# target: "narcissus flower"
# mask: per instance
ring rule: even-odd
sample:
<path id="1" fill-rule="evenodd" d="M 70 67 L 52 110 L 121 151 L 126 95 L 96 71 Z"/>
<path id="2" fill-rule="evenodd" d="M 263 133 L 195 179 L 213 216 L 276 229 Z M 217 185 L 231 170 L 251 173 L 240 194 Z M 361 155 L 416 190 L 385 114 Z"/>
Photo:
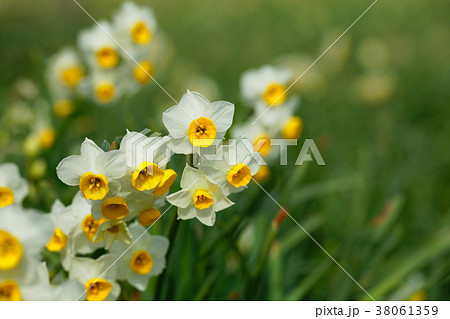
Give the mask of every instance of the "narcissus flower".
<path id="1" fill-rule="evenodd" d="M 27 266 L 29 259 L 38 258 L 41 251 L 45 246 L 53 231 L 52 223 L 49 217 L 42 214 L 43 213 L 28 210 L 26 211 L 19 207 L 14 205 L 3 209 L 0 214 L 0 272 L 3 277 L 8 277 L 8 274 L 22 274 L 24 277 L 29 270 Z"/>
<path id="2" fill-rule="evenodd" d="M 248 184 L 253 176 L 258 172 L 262 159 L 259 153 L 253 151 L 253 144 L 247 139 L 241 137 L 235 140 L 231 140 L 229 145 L 224 145 L 219 148 L 214 158 L 202 159 L 200 167 L 206 174 L 210 178 L 218 184 L 226 195 L 236 192 L 242 191 Z"/>
<path id="3" fill-rule="evenodd" d="M 79 185 L 80 190 L 84 195 L 86 199 L 97 200 L 101 200 L 110 192 L 117 192 L 120 188 L 120 183 L 115 180 L 121 177 L 125 174 L 125 153 L 119 150 L 105 152 L 91 140 L 86 138 L 81 147 L 81 155 L 72 155 L 62 160 L 57 167 L 57 174 L 60 180 L 66 184 L 72 186 Z"/>
<path id="4" fill-rule="evenodd" d="M 71 90 L 76 89 L 79 84 L 84 76 L 85 71 L 77 52 L 73 48 L 67 47 L 64 48 L 53 57 L 49 60 L 49 67 L 47 76 L 50 83 L 50 87 L 55 89 L 60 88 L 65 88 Z"/>
<path id="5" fill-rule="evenodd" d="M 208 226 L 213 226 L 216 219 L 216 212 L 224 209 L 234 204 L 234 203 L 229 200 L 221 189 L 219 185 L 208 178 L 203 171 L 191 167 L 187 165 L 184 170 L 180 185 L 181 185 L 182 190 L 168 196 L 166 201 L 178 207 L 178 218 L 183 220 L 196 218 L 202 223 Z"/>
<path id="6" fill-rule="evenodd" d="M 286 100 L 288 96 L 285 92 L 288 87 L 288 85 L 290 78 L 290 71 L 282 67 L 276 67 L 267 65 L 258 69 L 250 70 L 244 73 L 241 77 L 240 84 L 240 88 L 243 99 L 252 104 L 263 102 L 266 107 L 270 106 L 274 107 L 282 105 Z"/>
<path id="7" fill-rule="evenodd" d="M 6 163 L 0 165 L 0 209 L 7 206 L 14 204 L 20 205 L 25 197 L 28 193 L 28 184 L 25 179 L 20 176 L 19 168 L 16 164 L 12 163 Z"/>
<path id="8" fill-rule="evenodd" d="M 142 7 L 130 2 L 125 2 L 113 17 L 113 21 L 115 33 L 118 37 L 120 42 L 128 46 L 132 45 L 139 46 L 144 46 L 149 44 L 152 40 L 157 27 L 157 23 L 152 10 L 147 7 Z M 135 49 L 131 51 L 134 53 Z"/>
<path id="9" fill-rule="evenodd" d="M 118 100 L 126 91 L 124 83 L 120 81 L 120 74 L 114 70 L 112 71 L 103 71 L 95 71 L 86 77 L 83 82 L 80 86 L 80 90 L 83 95 L 87 97 L 91 100 L 97 103 L 101 106 L 108 106 L 112 103 Z"/>
<path id="10" fill-rule="evenodd" d="M 93 25 L 92 27 L 81 32 L 78 37 L 78 48 L 80 49 L 89 65 L 94 68 L 110 69 L 116 67 L 120 61 L 120 55 L 118 46 L 108 34 L 113 35 L 113 30 L 110 24 L 106 21 L 99 21 L 102 28 L 97 25 Z"/>
<path id="11" fill-rule="evenodd" d="M 145 290 L 150 277 L 159 275 L 164 269 L 166 265 L 166 261 L 165 256 L 169 246 L 169 240 L 161 236 L 153 236 L 148 233 L 146 228 L 136 223 L 130 225 L 130 229 L 132 236 L 136 240 L 132 246 L 127 250 L 129 246 L 121 242 L 115 242 L 111 248 L 111 252 L 117 256 L 124 254 L 117 262 L 118 279 L 126 280 L 132 285 L 141 291 Z"/>
<path id="12" fill-rule="evenodd" d="M 205 97 L 198 93 L 188 91 L 182 98 L 178 105 L 173 106 L 163 113 L 163 122 L 173 139 L 170 145 L 172 149 L 175 153 L 186 154 L 190 154 L 194 152 L 194 147 L 207 147 L 213 144 L 215 140 L 219 140 L 223 138 L 226 132 L 232 123 L 234 111 L 234 104 L 224 101 L 219 101 L 210 103 Z"/>
<path id="13" fill-rule="evenodd" d="M 137 132 L 128 132 L 121 141 L 120 150 L 124 151 L 126 155 L 126 159 L 128 170 L 127 176 L 133 188 L 139 191 L 152 191 L 156 195 L 162 195 L 166 193 L 175 180 L 177 176 L 176 172 L 171 169 L 165 169 L 167 164 L 170 159 L 172 153 L 168 147 L 168 143 L 171 137 L 164 137 L 154 136 L 148 137 L 141 133 Z"/>
<path id="14" fill-rule="evenodd" d="M 111 301 L 116 300 L 120 292 L 120 286 L 116 281 L 116 273 L 117 269 L 113 265 L 116 260 L 116 257 L 110 254 L 106 254 L 95 260 L 90 258 L 82 257 L 74 258 L 69 273 L 69 278 L 73 278 L 77 280 L 82 284 L 83 284 L 86 292 L 85 295 L 86 300 L 91 301 L 105 301 L 103 300 Z"/>
<path id="15" fill-rule="evenodd" d="M 80 191 L 73 198 L 71 205 L 65 207 L 61 202 L 57 201 L 53 204 L 51 211 L 49 215 L 53 222 L 54 231 L 52 236 L 49 238 L 46 246 L 48 250 L 60 252 L 61 256 L 62 265 L 64 269 L 69 270 L 72 260 L 78 254 L 89 254 L 100 248 L 104 247 L 104 242 L 99 239 L 94 241 L 97 231 L 107 219 L 95 220 L 91 214 L 91 207 Z"/>

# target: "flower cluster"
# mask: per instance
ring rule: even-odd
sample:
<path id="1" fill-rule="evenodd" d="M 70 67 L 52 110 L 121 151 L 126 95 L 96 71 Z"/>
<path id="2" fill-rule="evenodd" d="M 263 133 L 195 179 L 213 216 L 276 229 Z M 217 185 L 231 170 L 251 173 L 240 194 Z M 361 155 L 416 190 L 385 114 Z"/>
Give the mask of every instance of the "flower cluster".
<path id="1" fill-rule="evenodd" d="M 128 244 L 131 240 L 126 223 L 135 220 L 142 226 L 148 226 L 161 216 L 160 208 L 164 205 L 165 200 L 178 208 L 178 218 L 183 219 L 197 218 L 201 223 L 210 226 L 215 225 L 216 213 L 234 204 L 226 196 L 243 190 L 258 171 L 261 160 L 260 154 L 253 151 L 253 145 L 243 137 L 228 141 L 224 140 L 225 133 L 231 127 L 234 111 L 234 105 L 224 101 L 210 102 L 199 93 L 187 91 L 178 104 L 168 109 L 163 115 L 163 122 L 169 132 L 168 136 L 148 136 L 138 132 L 127 132 L 116 149 L 105 152 L 92 141 L 86 138 L 81 147 L 81 155 L 70 156 L 62 161 L 57 168 L 58 177 L 67 185 L 78 186 L 84 198 L 91 208 L 92 218 L 101 224 L 92 235 L 93 241 L 103 239 L 108 250 L 116 239 Z M 178 174 L 167 166 L 173 154 L 196 155 L 196 161 L 186 165 L 180 181 L 181 191 L 168 195 L 169 189 L 176 179 Z"/>
<path id="2" fill-rule="evenodd" d="M 132 94 L 151 81 L 151 77 L 154 73 L 154 66 L 158 59 L 158 52 L 157 48 L 161 41 L 161 37 L 157 32 L 157 23 L 152 10 L 147 7 L 141 7 L 131 2 L 125 2 L 113 16 L 111 21 L 102 20 L 97 24 L 79 33 L 76 47 L 65 47 L 50 60 L 47 72 L 47 78 L 54 103 L 54 110 L 57 115 L 63 116 L 71 113 L 74 107 L 73 99 L 77 97 L 87 98 L 101 105 L 108 105 L 126 94 Z"/>
<path id="3" fill-rule="evenodd" d="M 200 94 L 188 91 L 177 104 L 163 113 L 163 121 L 169 132 L 168 136 L 153 135 L 149 136 L 139 132 L 127 132 L 118 145 L 105 151 L 88 138 L 82 143 L 80 155 L 72 155 L 62 160 L 57 168 L 57 176 L 66 184 L 79 188 L 70 205 L 65 207 L 59 200 L 54 203 L 49 214 L 22 208 L 21 203 L 27 192 L 27 183 L 20 176 L 17 166 L 13 164 L 3 164 L 0 169 L 0 300 L 68 299 L 107 300 L 117 299 L 121 289 L 119 282 L 126 281 L 137 289 L 143 291 L 146 287 L 150 277 L 159 275 L 165 269 L 165 256 L 170 245 L 166 237 L 150 235 L 149 227 L 163 215 L 160 210 L 167 201 L 178 208 L 178 218 L 182 220 L 196 218 L 205 225 L 214 226 L 217 212 L 233 205 L 228 196 L 232 193 L 243 191 L 258 170 L 261 162 L 261 155 L 253 150 L 253 145 L 243 137 L 228 141 L 223 138 L 233 121 L 234 105 L 226 101 L 210 102 Z M 192 159 L 194 154 L 198 160 L 186 165 L 182 174 L 179 191 L 169 195 L 169 190 L 177 178 L 176 171 L 167 167 L 173 153 L 186 155 Z M 49 281 L 49 273 L 45 263 L 41 261 L 41 252 L 45 250 L 59 255 L 62 267 L 68 274 L 67 278 Z"/>
<path id="4" fill-rule="evenodd" d="M 28 192 L 28 184 L 20 175 L 18 167 L 11 163 L 0 164 L 0 301 L 27 300 L 50 300 L 75 299 L 83 292 L 82 285 L 75 280 L 68 280 L 57 286 L 51 285 L 49 281 L 49 273 L 45 263 L 41 262 L 40 254 L 51 237 L 53 228 L 50 216 L 33 209 L 23 209 L 22 201 Z"/>
<path id="5" fill-rule="evenodd" d="M 232 136 L 237 137 L 243 135 L 250 139 L 256 151 L 259 151 L 264 158 L 270 160 L 276 156 L 272 146 L 270 140 L 274 138 L 298 139 L 303 131 L 303 121 L 301 117 L 294 114 L 300 103 L 300 99 L 296 96 L 290 94 L 288 84 L 292 82 L 291 73 L 288 69 L 282 66 L 275 66 L 265 65 L 258 69 L 245 71 L 241 77 L 240 84 L 241 95 L 246 105 L 250 107 L 253 113 L 246 122 L 240 124 L 235 126 L 232 131 Z M 257 178 L 262 179 L 268 174 L 268 170 L 267 166 L 262 166 Z"/>
<path id="6" fill-rule="evenodd" d="M 129 227 L 120 222 L 109 221 L 104 218 L 94 219 L 91 213 L 92 207 L 80 191 L 76 194 L 71 204 L 66 207 L 58 200 L 53 205 L 49 215 L 34 209 L 24 209 L 21 204 L 28 191 L 27 181 L 20 177 L 17 165 L 10 163 L 0 165 L 0 300 L 10 301 L 17 300 L 76 300 L 83 297 L 89 300 L 116 300 L 121 290 L 118 281 L 127 281 L 138 290 L 144 290 L 150 277 L 159 275 L 165 267 L 165 256 L 170 242 L 164 237 L 151 235 L 137 222 L 130 223 Z M 62 267 L 69 274 L 67 278 L 53 278 L 52 283 L 46 263 L 41 261 L 41 255 L 44 250 L 59 253 Z M 93 259 L 92 254 L 100 249 L 104 249 L 108 251 L 98 259 Z M 133 246 L 126 250 L 132 237 L 140 239 Z M 92 144 L 86 143 L 83 148 L 93 152 Z M 126 245 L 120 242 L 113 243 L 115 239 L 122 240 Z"/>

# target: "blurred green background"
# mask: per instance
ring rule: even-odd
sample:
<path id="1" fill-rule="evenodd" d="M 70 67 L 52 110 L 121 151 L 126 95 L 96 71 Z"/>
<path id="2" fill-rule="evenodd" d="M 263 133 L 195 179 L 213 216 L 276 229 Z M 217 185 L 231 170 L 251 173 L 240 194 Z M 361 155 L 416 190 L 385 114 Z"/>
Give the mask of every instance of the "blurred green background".
<path id="1" fill-rule="evenodd" d="M 447 300 L 450 296 L 450 66 L 450 3 L 446 1 L 406 0 L 380 1 L 293 87 L 303 98 L 298 113 L 306 123 L 303 138 L 315 139 L 327 165 L 275 167 L 264 185 L 273 195 L 375 299 L 417 299 Z M 152 281 L 147 292 L 138 297 L 125 289 L 128 298 L 186 299 L 331 300 L 367 299 L 366 295 L 289 218 L 278 227 L 270 226 L 279 209 L 255 184 L 244 196 L 234 195 L 235 207 L 219 213 L 217 226 L 208 230 L 194 220 L 180 223 L 177 232 L 169 225 L 175 214 L 174 208 L 155 227 L 154 233 L 173 234 L 175 239 L 164 275 Z M 168 39 L 167 56 L 170 61 L 155 77 L 178 100 L 188 87 L 204 88 L 206 97 L 213 100 L 224 99 L 237 103 L 236 123 L 246 120 L 239 98 L 239 77 L 245 70 L 267 64 L 286 63 L 299 75 L 370 5 L 372 1 L 328 0 L 273 0 L 255 1 L 154 0 L 135 2 L 153 7 L 161 30 Z M 83 103 L 71 118 L 52 122 L 57 132 L 55 146 L 34 156 L 24 155 L 24 141 L 29 133 L 23 123 L 27 107 L 41 113 L 40 104 L 22 106 L 23 78 L 34 81 L 45 101 L 49 96 L 43 80 L 47 59 L 65 45 L 75 44 L 77 32 L 93 23 L 72 0 L 17 1 L 1 0 L 0 7 L 0 107 L 2 115 L 0 131 L 1 162 L 16 161 L 33 186 L 27 205 L 47 210 L 56 197 L 68 203 L 75 190 L 57 181 L 54 168 L 62 158 L 77 151 L 84 135 L 99 143 L 123 135 L 126 128 L 139 131 L 146 127 L 163 132 L 161 113 L 174 103 L 157 86 L 151 85 L 135 96 L 109 109 L 102 109 L 91 103 Z M 79 1 L 96 19 L 109 18 L 122 2 L 115 0 Z M 292 148 L 289 163 L 293 164 L 299 149 Z"/>

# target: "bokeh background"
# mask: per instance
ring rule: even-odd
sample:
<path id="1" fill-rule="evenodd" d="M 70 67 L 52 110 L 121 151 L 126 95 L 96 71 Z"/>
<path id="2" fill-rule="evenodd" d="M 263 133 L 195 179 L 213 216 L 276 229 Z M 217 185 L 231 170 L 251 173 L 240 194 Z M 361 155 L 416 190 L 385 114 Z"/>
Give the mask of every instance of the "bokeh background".
<path id="1" fill-rule="evenodd" d="M 450 296 L 450 54 L 450 3 L 446 1 L 404 0 L 380 1 L 292 88 L 303 98 L 298 113 L 306 125 L 300 143 L 307 137 L 315 140 L 327 165 L 292 166 L 300 148 L 291 148 L 288 167 L 275 167 L 263 185 L 372 295 L 376 299 L 416 299 L 447 300 Z M 208 230 L 194 220 L 171 225 L 176 209 L 163 216 L 152 232 L 170 235 L 173 241 L 167 269 L 163 276 L 153 280 L 145 293 L 139 295 L 128 286 L 120 298 L 194 300 L 332 300 L 367 299 L 366 295 L 289 218 L 275 228 L 273 221 L 279 209 L 255 184 L 244 195 L 238 194 L 232 198 L 238 205 L 218 214 L 217 226 Z M 88 102 L 78 103 L 76 113 L 65 119 L 51 118 L 57 138 L 49 149 L 37 150 L 30 139 L 37 117 L 48 111 L 49 95 L 43 78 L 48 58 L 65 45 L 74 44 L 78 31 L 91 25 L 91 21 L 72 0 L 1 0 L 0 5 L 0 162 L 15 161 L 33 186 L 25 205 L 48 211 L 56 197 L 68 204 L 75 190 L 62 184 L 56 177 L 55 167 L 62 158 L 77 152 L 82 139 L 87 135 L 99 144 L 105 139 L 111 141 L 125 133 L 125 129 L 140 131 L 146 127 L 162 132 L 161 113 L 174 103 L 155 84 L 107 109 Z M 135 2 L 152 6 L 167 41 L 163 52 L 166 62 L 155 78 L 178 100 L 186 89 L 198 90 L 213 100 L 224 99 L 236 103 L 236 122 L 244 122 L 246 113 L 239 99 L 239 77 L 245 70 L 267 64 L 286 64 L 299 75 L 370 5 L 372 1 L 328 0 L 249 0 L 244 1 L 154 0 Z M 122 2 L 117 0 L 79 1 L 96 18 L 109 18 Z"/>

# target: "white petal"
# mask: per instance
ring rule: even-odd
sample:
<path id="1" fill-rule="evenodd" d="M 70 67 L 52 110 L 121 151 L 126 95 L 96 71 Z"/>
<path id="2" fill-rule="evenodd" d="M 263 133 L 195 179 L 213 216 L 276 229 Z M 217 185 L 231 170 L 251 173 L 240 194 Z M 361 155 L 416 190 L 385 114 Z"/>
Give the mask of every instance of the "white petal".
<path id="1" fill-rule="evenodd" d="M 204 173 L 188 165 L 186 165 L 183 172 L 180 184 L 181 188 L 186 189 L 191 188 L 191 190 L 194 186 L 193 185 L 197 183 L 201 175 L 199 175 L 200 173 L 204 176 Z"/>
<path id="2" fill-rule="evenodd" d="M 205 114 L 205 109 L 209 107 L 210 102 L 202 95 L 199 93 L 188 90 L 186 94 L 185 93 L 179 103 L 179 105 L 184 111 L 190 115 L 191 120 L 199 118 Z"/>
<path id="3" fill-rule="evenodd" d="M 122 177 L 126 171 L 125 152 L 118 150 L 114 150 L 107 152 L 103 153 L 98 156 L 95 161 L 96 167 L 96 171 L 105 175 L 109 179 L 116 179 Z"/>
<path id="4" fill-rule="evenodd" d="M 179 138 L 173 138 L 168 144 L 168 145 L 172 152 L 176 154 L 192 154 L 193 152 L 193 146 L 189 140 L 186 134 L 185 133 L 185 137 Z"/>
<path id="5" fill-rule="evenodd" d="M 89 162 L 87 158 L 83 156 L 76 155 L 72 155 L 62 160 L 59 164 L 56 169 L 58 178 L 64 183 L 71 186 L 79 185 L 79 180 L 82 175 L 86 172 L 88 172 L 92 170 Z"/>
<path id="6" fill-rule="evenodd" d="M 127 280 L 130 284 L 140 291 L 144 291 L 148 284 L 148 281 L 151 276 L 150 274 L 151 272 L 147 274 L 139 274 L 133 271 L 132 271 L 128 277 Z M 152 271 L 155 266 L 155 262 L 153 265 Z"/>
<path id="7" fill-rule="evenodd" d="M 162 118 L 163 122 L 169 133 L 172 137 L 178 139 L 187 136 L 187 132 L 189 125 L 196 117 L 194 117 L 178 105 L 175 105 L 170 108 L 164 112 Z"/>
<path id="8" fill-rule="evenodd" d="M 216 196 L 216 200 L 213 205 L 214 205 L 215 212 L 216 211 L 220 211 L 229 207 L 233 205 L 234 203 L 230 200 L 223 194 L 220 194 L 217 198 Z"/>
<path id="9" fill-rule="evenodd" d="M 179 220 L 180 219 L 185 220 L 191 219 L 195 217 L 195 209 L 193 205 L 191 205 L 185 208 L 183 208 L 179 207 L 177 211 Z"/>
<path id="10" fill-rule="evenodd" d="M 209 208 L 201 210 L 197 209 L 195 209 L 195 215 L 198 220 L 203 224 L 207 226 L 213 226 L 215 222 L 216 218 L 216 215 L 212 207 L 209 207 Z"/>
<path id="11" fill-rule="evenodd" d="M 209 108 L 210 116 L 216 127 L 218 132 L 224 133 L 229 129 L 232 124 L 234 112 L 234 104 L 224 101 L 218 101 L 210 104 Z"/>
<path id="12" fill-rule="evenodd" d="M 189 190 L 185 190 L 183 189 L 166 197 L 166 199 L 169 203 L 173 205 L 182 208 L 184 208 L 189 207 L 187 206 L 193 202 L 192 194 Z"/>
<path id="13" fill-rule="evenodd" d="M 87 157 L 93 168 L 94 166 L 95 160 L 97 156 L 98 156 L 104 152 L 100 147 L 95 144 L 95 142 L 87 138 L 84 139 L 86 140 L 82 143 L 81 148 L 81 155 Z"/>

